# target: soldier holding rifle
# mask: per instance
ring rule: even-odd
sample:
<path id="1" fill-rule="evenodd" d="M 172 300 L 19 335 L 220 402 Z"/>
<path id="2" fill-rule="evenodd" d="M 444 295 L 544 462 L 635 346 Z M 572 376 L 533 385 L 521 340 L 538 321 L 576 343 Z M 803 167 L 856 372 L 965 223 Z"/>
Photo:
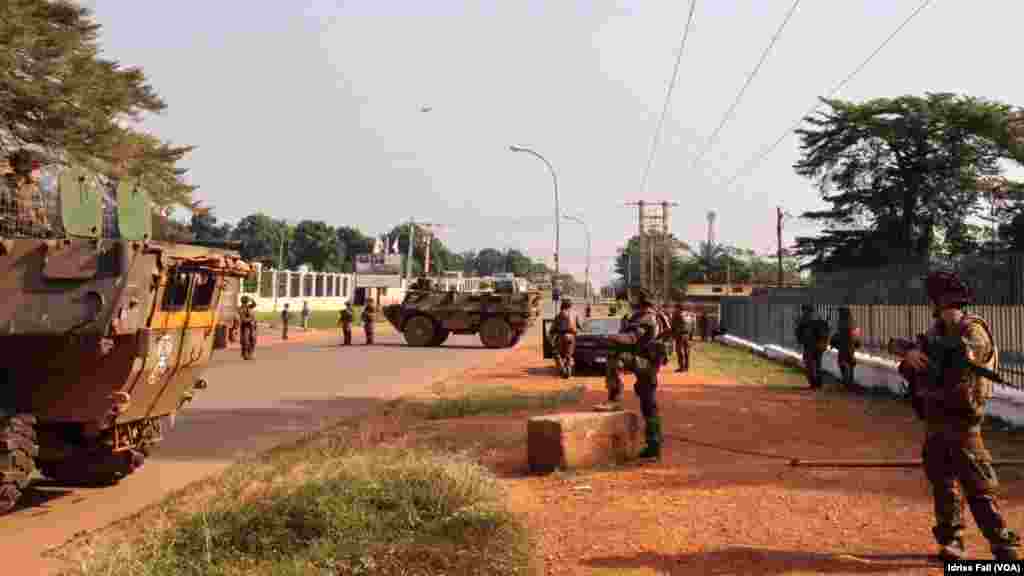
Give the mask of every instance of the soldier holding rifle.
<path id="1" fill-rule="evenodd" d="M 997 561 L 1019 560 L 1021 545 L 1019 536 L 1008 528 L 999 508 L 996 495 L 998 483 L 991 456 L 985 447 L 981 432 L 985 406 L 992 393 L 992 381 L 1000 379 L 993 371 L 998 354 L 988 323 L 979 316 L 965 313 L 963 309 L 972 299 L 971 291 L 952 273 L 936 272 L 928 275 L 926 282 L 928 296 L 936 310 L 936 321 L 926 334 L 920 336 L 916 342 L 895 339 L 888 344 L 891 351 L 904 357 L 898 369 L 909 383 L 915 412 L 926 422 L 926 436 L 922 452 L 925 471 L 933 491 L 936 521 L 932 532 L 940 548 L 939 555 L 946 560 L 961 559 L 966 554 L 962 537 L 964 497 L 978 526 L 988 541 Z"/>
<path id="2" fill-rule="evenodd" d="M 609 401 L 595 408 L 602 411 L 621 410 L 620 404 L 623 387 L 622 373 L 628 369 L 637 377 L 633 389 L 641 401 L 641 412 L 645 420 L 646 447 L 639 453 L 640 458 L 660 459 L 662 440 L 662 428 L 655 397 L 660 367 L 667 362 L 667 351 L 663 339 L 671 336 L 667 321 L 663 319 L 663 314 L 656 309 L 650 294 L 645 289 L 637 289 L 635 311 L 624 321 L 620 334 L 606 336 L 608 347 L 612 349 L 607 362 L 606 380 Z"/>

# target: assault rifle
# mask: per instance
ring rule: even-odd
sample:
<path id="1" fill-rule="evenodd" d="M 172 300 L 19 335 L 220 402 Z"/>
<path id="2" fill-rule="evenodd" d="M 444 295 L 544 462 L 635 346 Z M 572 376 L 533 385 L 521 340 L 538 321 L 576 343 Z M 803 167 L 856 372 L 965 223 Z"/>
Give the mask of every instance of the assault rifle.
<path id="1" fill-rule="evenodd" d="M 928 358 L 928 376 L 930 382 L 943 382 L 943 369 L 948 368 L 958 371 L 968 371 L 987 379 L 1005 385 L 1010 385 L 1007 381 L 997 373 L 987 368 L 973 363 L 968 360 L 966 347 L 963 341 L 957 336 L 944 336 L 919 334 L 914 341 L 901 338 L 891 338 L 887 349 L 892 353 L 902 357 L 911 349 L 921 350 Z"/>

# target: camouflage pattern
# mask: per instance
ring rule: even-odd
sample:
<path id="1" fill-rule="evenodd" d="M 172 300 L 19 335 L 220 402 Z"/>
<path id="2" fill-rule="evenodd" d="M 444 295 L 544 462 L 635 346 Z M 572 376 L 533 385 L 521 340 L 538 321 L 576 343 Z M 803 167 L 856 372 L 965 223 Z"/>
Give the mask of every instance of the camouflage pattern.
<path id="1" fill-rule="evenodd" d="M 5 233 L 18 234 L 40 237 L 48 236 L 52 232 L 49 220 L 49 207 L 39 185 L 35 170 L 39 164 L 32 154 L 24 150 L 19 150 L 10 155 L 6 164 L 0 171 L 3 177 L 0 181 L 0 218 L 4 219 L 3 228 Z"/>
<path id="2" fill-rule="evenodd" d="M 254 310 L 256 305 L 246 296 L 243 295 L 241 305 L 238 311 L 240 330 L 240 337 L 241 353 L 243 358 L 248 360 L 253 358 L 257 338 L 257 327 L 255 314 Z"/>
<path id="3" fill-rule="evenodd" d="M 527 329 L 536 322 L 541 313 L 541 292 L 534 290 L 512 293 L 474 293 L 436 290 L 409 290 L 402 303 L 384 306 L 383 311 L 385 317 L 404 337 L 410 346 L 441 346 L 451 334 L 468 335 L 477 335 L 485 347 L 496 348 L 515 346 Z"/>
<path id="4" fill-rule="evenodd" d="M 981 431 L 985 405 L 991 396 L 992 382 L 968 370 L 944 367 L 935 378 L 921 378 L 926 372 L 916 372 L 903 361 L 899 370 L 905 377 L 917 378 L 915 393 L 919 409 L 926 425 L 926 435 L 922 450 L 926 476 L 932 487 L 936 520 L 932 533 L 940 547 L 940 555 L 950 559 L 964 556 L 963 532 L 964 528 L 963 509 L 966 502 L 981 532 L 989 542 L 992 552 L 998 560 L 1017 560 L 1021 551 L 1021 540 L 1017 533 L 1009 529 L 1000 511 L 996 494 L 998 483 L 991 456 L 985 446 Z M 987 322 L 978 316 L 964 314 L 957 325 L 947 325 L 939 317 L 926 335 L 959 338 L 965 348 L 968 361 L 992 369 L 997 361 L 998 351 Z M 958 308 L 970 300 L 970 294 L 954 275 L 938 273 L 928 277 L 928 293 L 938 312 L 945 308 Z"/>
<path id="5" fill-rule="evenodd" d="M 582 322 L 577 314 L 572 308 L 571 301 L 565 300 L 562 304 L 561 309 L 550 328 L 550 335 L 556 344 L 557 355 L 556 361 L 563 376 L 573 375 L 575 367 L 575 360 L 576 338 L 578 331 L 582 329 Z"/>
<path id="6" fill-rule="evenodd" d="M 363 326 L 365 335 L 365 345 L 371 345 L 374 343 L 374 336 L 375 324 L 377 320 L 377 313 L 374 305 L 371 301 L 365 307 L 361 316 Z"/>
<path id="7" fill-rule="evenodd" d="M 828 324 L 809 306 L 803 306 L 802 314 L 795 328 L 795 335 L 802 348 L 802 357 L 808 382 L 812 389 L 820 389 L 822 385 L 822 358 L 828 342 Z"/>
<path id="8" fill-rule="evenodd" d="M 629 353 L 613 352 L 609 354 L 606 369 L 606 384 L 608 392 L 608 403 L 599 409 L 618 409 L 624 386 L 622 375 L 627 370 L 635 375 L 634 391 L 640 400 L 642 414 L 645 419 L 645 433 L 647 445 L 639 456 L 643 457 L 660 458 L 661 434 L 661 422 L 656 401 L 656 391 L 658 384 L 658 372 L 662 363 L 660 359 L 651 354 L 651 345 L 659 335 L 659 324 L 655 312 L 647 299 L 626 322 L 622 333 L 632 335 L 634 352 Z"/>
<path id="9" fill-rule="evenodd" d="M 338 325 L 341 327 L 343 339 L 343 345 L 347 346 L 351 345 L 352 337 L 352 324 L 354 320 L 354 316 L 350 304 L 347 304 L 339 313 Z"/>
<path id="10" fill-rule="evenodd" d="M 692 333 L 692 325 L 683 310 L 681 305 L 677 305 L 674 310 L 671 320 L 671 326 L 675 350 L 677 356 L 678 366 L 677 372 L 685 372 L 689 370 L 690 356 L 690 337 Z"/>
<path id="11" fill-rule="evenodd" d="M 292 316 L 288 303 L 285 303 L 283 307 L 282 311 L 280 315 L 282 327 L 282 340 L 288 340 L 288 336 L 289 326 L 291 322 Z"/>
<path id="12" fill-rule="evenodd" d="M 837 331 L 832 340 L 832 346 L 838 351 L 837 360 L 840 369 L 843 386 L 849 387 L 853 386 L 856 361 L 855 353 L 862 345 L 861 331 L 854 325 L 851 312 L 848 306 L 839 307 L 839 314 Z"/>

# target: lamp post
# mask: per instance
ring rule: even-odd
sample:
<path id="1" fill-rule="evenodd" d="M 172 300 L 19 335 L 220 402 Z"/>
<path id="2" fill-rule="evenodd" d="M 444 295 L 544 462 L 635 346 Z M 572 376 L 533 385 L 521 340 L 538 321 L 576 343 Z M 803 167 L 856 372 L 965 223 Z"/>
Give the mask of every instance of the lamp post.
<path id="1" fill-rule="evenodd" d="M 591 252 L 591 240 L 589 226 L 580 218 L 567 214 L 562 215 L 568 220 L 576 222 L 582 225 L 584 228 L 586 239 L 586 254 L 585 285 L 585 301 L 589 303 L 591 298 L 590 289 L 590 274 Z"/>
<path id="2" fill-rule="evenodd" d="M 289 229 L 289 225 L 287 220 L 282 220 L 282 225 L 280 235 L 279 247 L 278 268 L 274 276 L 274 280 L 278 285 L 274 287 L 274 310 L 276 313 L 278 301 L 278 297 L 280 290 L 280 281 L 278 277 L 283 271 L 284 248 L 287 234 Z"/>
<path id="3" fill-rule="evenodd" d="M 553 291 L 557 290 L 560 270 L 559 265 L 560 237 L 560 215 L 558 189 L 556 172 L 550 162 L 543 156 L 539 153 L 529 148 L 510 144 L 509 149 L 514 152 L 524 152 L 533 155 L 542 161 L 547 167 L 553 179 L 555 206 L 555 247 L 554 256 L 555 276 L 552 283 Z"/>

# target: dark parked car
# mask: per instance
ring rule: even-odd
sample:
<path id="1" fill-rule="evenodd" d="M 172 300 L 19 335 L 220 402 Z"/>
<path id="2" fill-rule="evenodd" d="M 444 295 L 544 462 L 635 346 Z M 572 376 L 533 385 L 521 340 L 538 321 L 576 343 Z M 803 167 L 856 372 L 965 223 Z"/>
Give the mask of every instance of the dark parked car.
<path id="1" fill-rule="evenodd" d="M 575 357 L 576 370 L 585 369 L 589 367 L 603 369 L 607 360 L 607 352 L 597 346 L 596 340 L 598 336 L 618 333 L 621 325 L 621 318 L 591 318 L 583 321 L 583 330 L 577 334 Z M 555 344 L 549 337 L 549 331 L 553 319 L 544 319 L 543 324 L 543 357 L 553 359 L 555 355 Z"/>

